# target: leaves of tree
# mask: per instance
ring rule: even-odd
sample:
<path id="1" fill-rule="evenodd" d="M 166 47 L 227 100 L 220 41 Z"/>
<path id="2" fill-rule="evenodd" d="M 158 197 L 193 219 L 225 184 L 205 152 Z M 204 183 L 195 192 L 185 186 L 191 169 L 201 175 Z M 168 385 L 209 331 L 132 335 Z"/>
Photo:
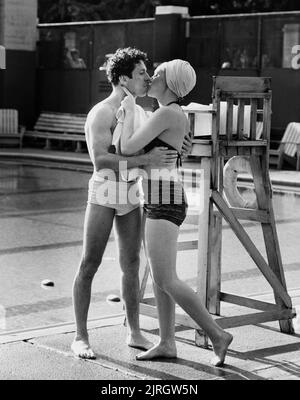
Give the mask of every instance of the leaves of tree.
<path id="1" fill-rule="evenodd" d="M 38 14 L 40 22 L 61 22 L 84 21 L 119 19 L 142 18 L 154 16 L 155 7 L 159 5 L 168 5 L 185 6 L 189 7 L 191 15 L 225 14 L 230 13 L 245 13 L 279 11 L 300 10 L 300 1 L 292 0 L 224 0 L 220 1 L 212 0 L 85 0 L 38 0 Z"/>

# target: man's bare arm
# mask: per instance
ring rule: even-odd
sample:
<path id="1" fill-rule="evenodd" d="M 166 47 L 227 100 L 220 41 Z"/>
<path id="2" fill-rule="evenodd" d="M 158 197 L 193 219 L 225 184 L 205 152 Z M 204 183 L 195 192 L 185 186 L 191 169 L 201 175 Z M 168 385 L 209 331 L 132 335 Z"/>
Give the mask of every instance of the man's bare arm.
<path id="1" fill-rule="evenodd" d="M 149 165 L 156 165 L 167 166 L 174 163 L 174 159 L 176 158 L 176 152 L 169 150 L 162 150 L 162 148 L 156 148 L 148 153 L 130 157 L 126 157 L 116 154 L 110 153 L 109 149 L 112 143 L 111 125 L 113 125 L 114 115 L 110 107 L 106 105 L 102 105 L 93 113 L 89 115 L 86 127 L 86 134 L 90 155 L 96 169 L 96 170 L 107 169 L 111 169 L 116 171 L 120 170 L 120 166 L 124 168 L 131 168 Z M 120 163 L 120 161 L 125 161 L 128 163 Z"/>

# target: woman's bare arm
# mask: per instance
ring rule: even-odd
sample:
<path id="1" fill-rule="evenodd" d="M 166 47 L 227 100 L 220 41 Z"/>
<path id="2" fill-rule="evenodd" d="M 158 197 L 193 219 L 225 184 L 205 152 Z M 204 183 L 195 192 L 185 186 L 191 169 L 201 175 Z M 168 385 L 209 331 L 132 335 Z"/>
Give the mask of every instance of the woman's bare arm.
<path id="1" fill-rule="evenodd" d="M 111 128 L 113 124 L 114 114 L 108 105 L 102 105 L 97 110 L 88 117 L 86 125 L 86 136 L 90 155 L 96 169 L 96 170 L 105 169 L 111 169 L 117 171 L 123 168 L 132 168 L 141 166 L 162 164 L 166 166 L 170 164 L 174 161 L 175 155 L 172 151 L 160 148 L 153 149 L 151 152 L 132 157 L 128 157 L 110 153 L 109 149 L 112 143 L 112 139 Z M 127 163 L 120 163 L 120 161 L 126 161 Z"/>
<path id="2" fill-rule="evenodd" d="M 123 124 L 123 128 L 121 136 L 121 150 L 123 154 L 130 155 L 134 154 L 142 149 L 150 142 L 156 137 L 158 136 L 171 126 L 172 122 L 171 121 L 173 115 L 172 111 L 165 107 L 162 107 L 155 111 L 147 121 L 140 127 L 135 131 L 133 130 L 134 116 L 134 112 L 126 110 L 125 118 Z"/>

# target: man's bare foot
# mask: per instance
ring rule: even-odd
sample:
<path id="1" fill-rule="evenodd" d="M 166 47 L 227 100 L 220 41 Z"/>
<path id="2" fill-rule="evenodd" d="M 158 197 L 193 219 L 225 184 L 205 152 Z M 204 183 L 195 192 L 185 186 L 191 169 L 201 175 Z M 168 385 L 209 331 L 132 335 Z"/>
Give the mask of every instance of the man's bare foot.
<path id="1" fill-rule="evenodd" d="M 129 347 L 138 348 L 136 349 L 146 350 L 150 349 L 153 345 L 153 343 L 149 341 L 140 333 L 136 334 L 132 334 L 128 335 L 127 340 L 126 342 Z"/>
<path id="2" fill-rule="evenodd" d="M 213 343 L 212 342 L 215 355 L 211 360 L 211 364 L 217 367 L 220 367 L 224 365 L 225 355 L 226 357 L 227 350 L 233 339 L 233 337 L 230 333 L 226 332 L 225 331 L 221 338 Z"/>
<path id="3" fill-rule="evenodd" d="M 161 344 L 159 343 L 147 351 L 143 353 L 138 354 L 136 357 L 137 360 L 150 360 L 158 358 L 176 358 L 177 356 L 177 351 L 175 343 L 170 345 L 165 344 Z"/>
<path id="4" fill-rule="evenodd" d="M 84 339 L 74 339 L 73 344 L 72 342 L 71 348 L 75 355 L 76 356 L 80 358 L 87 359 L 96 359 L 96 356 L 91 348 L 89 344 L 89 341 Z"/>

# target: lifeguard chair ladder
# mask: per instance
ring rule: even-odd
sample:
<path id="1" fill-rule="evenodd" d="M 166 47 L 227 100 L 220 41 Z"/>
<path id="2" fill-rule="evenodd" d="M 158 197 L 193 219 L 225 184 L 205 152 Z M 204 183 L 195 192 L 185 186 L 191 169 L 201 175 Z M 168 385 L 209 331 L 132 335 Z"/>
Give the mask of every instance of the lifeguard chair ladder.
<path id="1" fill-rule="evenodd" d="M 296 314 L 287 291 L 272 204 L 272 190 L 269 175 L 269 150 L 272 94 L 271 89 L 271 79 L 262 77 L 232 77 L 220 76 L 213 79 L 212 139 L 208 140 L 194 139 L 193 144 L 192 155 L 200 157 L 200 165 L 203 175 L 204 194 L 202 200 L 202 212 L 199 217 L 198 241 L 178 243 L 178 250 L 188 250 L 198 248 L 197 277 L 197 292 L 211 314 L 217 315 L 216 320 L 223 329 L 278 320 L 281 332 L 290 334 L 294 333 L 292 319 Z M 273 289 L 275 300 L 275 304 L 221 292 L 221 262 L 222 218 L 224 218 Z M 247 157 L 251 167 L 257 203 L 257 209 L 231 207 L 224 197 L 223 171 L 225 162 L 235 156 Z M 241 224 L 238 220 L 249 220 L 261 223 L 268 262 L 263 257 Z M 260 312 L 220 318 L 220 301 L 257 310 Z M 187 315 L 176 314 L 176 323 L 196 329 L 196 344 L 208 346 L 207 337 Z M 152 299 L 143 299 L 149 271 L 148 265 L 141 284 L 141 314 L 156 317 Z M 247 138 L 244 133 L 245 105 L 250 105 L 250 132 Z M 220 132 L 221 101 L 227 104 L 225 132 Z M 256 131 L 258 116 L 262 119 L 263 127 L 261 138 L 257 139 Z M 233 114 L 235 104 L 237 108 L 237 133 L 233 134 L 234 119 Z M 194 123 L 194 116 L 191 112 L 190 117 L 191 128 Z"/>

